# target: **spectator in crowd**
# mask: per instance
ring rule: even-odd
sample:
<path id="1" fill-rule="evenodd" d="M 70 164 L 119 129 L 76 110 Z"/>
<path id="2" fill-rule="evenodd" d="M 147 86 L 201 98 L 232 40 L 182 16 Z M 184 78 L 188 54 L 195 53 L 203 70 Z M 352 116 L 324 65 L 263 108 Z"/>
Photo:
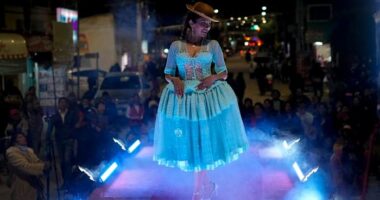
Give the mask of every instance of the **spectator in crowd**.
<path id="1" fill-rule="evenodd" d="M 322 97 L 324 92 L 323 91 L 323 81 L 325 74 L 319 62 L 313 62 L 312 68 L 311 68 L 310 72 L 310 76 L 314 93 L 315 96 Z"/>
<path id="2" fill-rule="evenodd" d="M 107 131 L 107 130 L 109 123 L 109 119 L 107 113 L 107 109 L 105 103 L 102 101 L 101 101 L 97 103 L 96 107 L 97 123 L 98 128 L 99 126 L 100 131 Z"/>
<path id="3" fill-rule="evenodd" d="M 86 112 L 91 109 L 92 111 L 94 108 L 92 104 L 92 99 L 87 96 L 84 96 L 82 99 L 80 106 L 80 110 L 84 112 Z"/>
<path id="4" fill-rule="evenodd" d="M 251 52 L 251 48 L 250 48 L 246 50 L 245 55 L 245 61 L 249 64 L 251 64 L 252 58 Z"/>
<path id="5" fill-rule="evenodd" d="M 128 131 L 127 140 L 131 141 L 135 138 L 139 138 L 142 137 L 141 132 L 141 130 L 145 113 L 144 106 L 140 101 L 140 97 L 136 92 L 128 104 L 127 106 L 126 117 L 128 121 L 129 133 Z"/>
<path id="6" fill-rule="evenodd" d="M 144 117 L 144 127 L 143 125 L 144 130 L 142 132 L 145 137 L 145 135 L 147 136 L 146 138 L 149 144 L 153 144 L 154 134 L 154 130 L 156 118 L 157 113 L 158 105 L 155 101 L 151 101 L 148 106 L 148 109 L 145 116 Z"/>
<path id="7" fill-rule="evenodd" d="M 321 97 L 320 97 L 316 95 L 312 95 L 310 99 L 310 104 L 308 110 L 309 108 L 309 110 L 312 114 L 316 113 L 321 102 Z"/>
<path id="8" fill-rule="evenodd" d="M 302 102 L 298 104 L 297 111 L 296 113 L 300 120 L 302 124 L 305 138 L 308 143 L 309 144 L 313 146 L 316 145 L 318 145 L 319 139 L 320 139 L 317 131 L 314 125 L 314 116 L 309 112 L 307 110 L 305 103 Z"/>
<path id="9" fill-rule="evenodd" d="M 41 139 L 41 137 L 43 129 L 43 114 L 42 109 L 38 101 L 34 100 L 32 101 L 26 102 L 27 116 L 29 131 L 28 138 L 34 151 L 37 155 L 40 155 Z"/>
<path id="10" fill-rule="evenodd" d="M 254 114 L 253 100 L 250 98 L 245 98 L 243 106 L 241 110 L 242 119 L 244 124 L 246 128 L 251 128 L 253 126 Z"/>
<path id="11" fill-rule="evenodd" d="M 246 81 L 245 83 L 243 72 L 239 72 L 235 80 L 236 87 L 235 92 L 236 95 L 238 100 L 239 107 L 241 107 L 243 103 L 244 96 L 246 88 Z"/>
<path id="12" fill-rule="evenodd" d="M 21 109 L 22 104 L 24 100 L 23 101 L 23 96 L 21 92 L 18 87 L 15 86 L 12 80 L 6 80 L 5 84 L 4 97 L 6 101 L 11 107 L 12 108 L 16 108 Z"/>
<path id="13" fill-rule="evenodd" d="M 44 162 L 40 160 L 31 148 L 27 147 L 27 140 L 25 135 L 21 132 L 17 132 L 12 135 L 11 142 L 11 147 L 7 148 L 6 155 L 7 159 L 11 173 L 11 200 L 28 200 L 45 199 L 43 191 L 44 189 L 44 185 L 42 179 L 43 174 L 48 172 L 50 165 L 48 162 Z"/>
<path id="14" fill-rule="evenodd" d="M 145 70 L 146 76 L 147 76 L 149 80 L 154 79 L 158 77 L 160 73 L 158 67 L 157 69 L 157 65 L 151 57 L 148 57 L 148 59 L 145 63 Z"/>
<path id="15" fill-rule="evenodd" d="M 286 58 L 288 59 L 284 59 L 283 63 L 282 61 L 281 72 L 281 78 L 282 82 L 286 83 L 289 82 L 290 78 L 290 76 L 292 69 L 291 69 L 292 67 L 290 59 Z"/>
<path id="16" fill-rule="evenodd" d="M 5 136 L 5 130 L 7 126 L 8 118 L 9 113 L 7 104 L 5 102 L 3 92 L 0 88 L 0 91 L 0 124 L 0 138 L 1 138 Z"/>
<path id="17" fill-rule="evenodd" d="M 90 158 L 90 153 L 93 153 L 88 150 L 88 146 L 93 138 L 89 133 L 87 129 L 88 125 L 88 121 L 85 117 L 85 112 L 81 111 L 78 114 L 77 120 L 75 124 L 75 128 L 74 130 L 75 134 L 74 138 L 76 139 L 77 145 L 76 159 L 75 164 L 80 165 L 84 165 L 88 163 L 88 159 Z"/>
<path id="18" fill-rule="evenodd" d="M 90 137 L 92 137 L 91 142 L 88 146 L 92 148 L 90 152 L 95 155 L 90 156 L 95 163 L 99 163 L 102 161 L 112 159 L 114 155 L 114 150 L 115 144 L 112 137 L 116 137 L 117 133 L 114 132 L 115 128 L 110 126 L 108 116 L 106 113 L 107 108 L 101 100 L 97 105 L 97 109 L 93 112 L 87 112 L 85 117 L 87 122 L 89 126 L 88 125 L 87 131 Z"/>
<path id="19" fill-rule="evenodd" d="M 27 135 L 29 133 L 29 129 L 28 122 L 22 114 L 19 109 L 15 108 L 14 108 L 9 111 L 9 120 L 4 134 L 9 136 L 16 132 L 22 132 Z"/>
<path id="20" fill-rule="evenodd" d="M 236 75 L 232 72 L 228 72 L 228 76 L 226 80 L 228 84 L 229 84 L 236 94 L 237 89 L 236 82 L 236 81 L 234 77 Z"/>
<path id="21" fill-rule="evenodd" d="M 146 115 L 150 115 L 152 111 L 150 110 L 151 106 L 155 105 L 158 106 L 160 98 L 158 94 L 159 91 L 154 89 L 152 89 L 150 93 L 150 96 L 149 97 L 145 99 L 144 104 L 144 108 L 146 112 L 145 113 Z"/>
<path id="22" fill-rule="evenodd" d="M 267 89 L 268 83 L 267 85 L 267 80 L 266 76 L 269 72 L 269 71 L 265 65 L 266 64 L 260 63 L 258 63 L 257 67 L 254 72 L 255 77 L 256 77 L 260 93 L 260 94 L 262 97 L 265 93 Z"/>
<path id="23" fill-rule="evenodd" d="M 115 63 L 115 64 L 111 66 L 109 72 L 121 72 L 122 71 L 121 67 L 119 63 Z"/>
<path id="24" fill-rule="evenodd" d="M 69 103 L 67 98 L 61 97 L 58 101 L 58 107 L 57 112 L 53 115 L 51 120 L 51 124 L 49 124 L 48 130 L 47 137 L 51 137 L 52 131 L 55 130 L 55 143 L 57 147 L 60 163 L 62 174 L 64 181 L 63 189 L 68 189 L 72 176 L 72 170 L 74 151 L 74 127 L 77 120 L 76 117 L 76 113 L 75 113 L 69 109 Z"/>
<path id="25" fill-rule="evenodd" d="M 151 84 L 155 90 L 159 90 L 159 82 L 157 78 L 160 76 L 160 72 L 158 66 L 157 68 L 157 64 L 150 56 L 146 59 L 149 59 L 145 62 L 144 67 L 144 72 L 147 79 Z"/>
<path id="26" fill-rule="evenodd" d="M 126 116 L 130 127 L 132 132 L 137 133 L 139 133 L 139 128 L 140 130 L 142 122 L 144 115 L 144 107 L 142 103 L 140 102 L 140 98 L 138 94 L 136 92 L 132 98 L 130 103 L 127 105 Z"/>
<path id="27" fill-rule="evenodd" d="M 288 97 L 288 101 L 292 104 L 293 107 L 296 107 L 301 103 L 305 104 L 306 108 L 307 107 L 309 106 L 311 101 L 304 93 L 302 89 L 303 88 L 297 88 L 296 90 L 295 88 L 295 93 L 293 93 Z"/>
<path id="28" fill-rule="evenodd" d="M 274 124 L 273 123 L 266 114 L 264 110 L 264 107 L 262 103 L 255 103 L 254 108 L 254 112 L 253 127 L 262 131 L 265 133 L 271 133 L 272 129 L 274 128 Z"/>
<path id="29" fill-rule="evenodd" d="M 352 123 L 350 111 L 350 107 L 348 105 L 342 104 L 338 104 L 339 102 L 337 104 L 337 111 L 338 111 L 336 115 L 336 123 L 337 127 L 341 127 L 346 124 L 348 124 L 352 125 Z"/>
<path id="30" fill-rule="evenodd" d="M 25 104 L 29 102 L 39 102 L 38 98 L 36 94 L 36 89 L 33 85 L 32 87 L 30 87 L 27 91 L 25 95 L 25 102 L 24 102 Z"/>
<path id="31" fill-rule="evenodd" d="M 76 113 L 79 112 L 80 108 L 80 106 L 77 98 L 74 92 L 70 92 L 67 97 L 69 104 L 69 109 Z"/>
<path id="32" fill-rule="evenodd" d="M 266 98 L 264 101 L 263 105 L 264 109 L 265 116 L 271 119 L 275 116 L 274 113 L 273 104 L 271 100 L 272 99 Z"/>
<path id="33" fill-rule="evenodd" d="M 106 107 L 106 114 L 108 115 L 109 121 L 112 125 L 113 120 L 114 122 L 115 117 L 117 117 L 118 113 L 116 106 L 112 98 L 107 91 L 104 91 L 102 94 L 101 100 L 103 101 Z"/>
<path id="34" fill-rule="evenodd" d="M 343 198 L 346 194 L 347 190 L 344 184 L 343 170 L 344 168 L 342 161 L 344 142 L 343 138 L 338 138 L 334 144 L 333 147 L 333 151 L 330 160 L 330 167 L 332 178 L 332 184 L 333 182 L 332 189 L 332 193 L 335 194 L 339 194 L 339 196 L 343 196 Z"/>
<path id="35" fill-rule="evenodd" d="M 271 99 L 273 107 L 273 111 L 275 116 L 280 116 L 284 111 L 285 106 L 285 102 L 284 101 L 280 99 L 281 95 L 280 91 L 276 89 L 273 89 L 271 95 Z"/>
<path id="36" fill-rule="evenodd" d="M 295 110 L 290 102 L 285 102 L 284 105 L 284 111 L 282 114 L 278 123 L 278 127 L 281 131 L 288 132 L 294 135 L 298 136 L 302 136 L 303 134 L 303 129 L 302 124 L 300 119 L 296 114 Z"/>
<path id="37" fill-rule="evenodd" d="M 303 94 L 304 88 L 304 80 L 301 74 L 297 73 L 293 73 L 291 76 L 289 84 L 289 88 L 291 92 L 292 95 L 296 95 L 297 91 L 298 90 L 300 89 Z"/>
<path id="38" fill-rule="evenodd" d="M 90 100 L 94 99 L 95 96 L 97 91 L 97 78 L 95 77 L 88 77 L 87 80 L 88 86 L 88 90 L 84 93 L 82 98 L 84 99 L 88 99 Z"/>

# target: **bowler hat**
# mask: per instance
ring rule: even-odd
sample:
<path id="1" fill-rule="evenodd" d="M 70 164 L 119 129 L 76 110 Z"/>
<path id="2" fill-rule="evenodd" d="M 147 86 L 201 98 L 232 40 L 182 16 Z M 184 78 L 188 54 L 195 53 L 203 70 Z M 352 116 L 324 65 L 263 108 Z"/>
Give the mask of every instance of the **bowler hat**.
<path id="1" fill-rule="evenodd" d="M 197 2 L 192 5 L 188 4 L 186 4 L 187 9 L 192 12 L 204 18 L 208 19 L 213 22 L 220 22 L 214 16 L 214 9 L 209 5 L 203 2 Z"/>

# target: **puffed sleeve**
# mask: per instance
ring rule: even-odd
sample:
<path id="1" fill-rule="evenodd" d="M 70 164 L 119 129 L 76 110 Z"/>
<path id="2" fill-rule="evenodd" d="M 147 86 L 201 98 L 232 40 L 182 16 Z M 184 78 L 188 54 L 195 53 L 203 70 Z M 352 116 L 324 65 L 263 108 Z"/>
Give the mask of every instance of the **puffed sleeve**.
<path id="1" fill-rule="evenodd" d="M 168 74 L 174 76 L 176 71 L 176 57 L 178 50 L 178 46 L 177 48 L 178 41 L 177 43 L 176 41 L 171 43 L 167 59 L 164 71 L 165 74 Z"/>
<path id="2" fill-rule="evenodd" d="M 42 162 L 37 162 L 37 160 L 33 159 L 36 162 L 31 162 L 21 153 L 13 148 L 9 148 L 6 152 L 6 155 L 9 165 L 17 170 L 18 170 L 28 175 L 34 175 L 38 176 L 43 174 L 44 163 Z"/>
<path id="3" fill-rule="evenodd" d="M 211 50 L 213 58 L 213 62 L 215 63 L 215 71 L 216 73 L 227 72 L 227 68 L 225 63 L 223 53 L 221 48 L 218 42 L 214 40 L 212 40 L 211 43 Z"/>

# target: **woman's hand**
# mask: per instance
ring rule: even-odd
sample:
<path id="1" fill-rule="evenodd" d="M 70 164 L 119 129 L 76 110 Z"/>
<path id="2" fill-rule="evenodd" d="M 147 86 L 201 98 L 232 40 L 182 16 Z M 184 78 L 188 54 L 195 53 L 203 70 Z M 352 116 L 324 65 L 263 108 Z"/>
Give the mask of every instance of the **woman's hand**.
<path id="1" fill-rule="evenodd" d="M 174 78 L 171 78 L 172 83 L 173 83 L 176 95 L 180 96 L 181 97 L 183 96 L 184 92 L 184 84 L 182 80 L 176 77 L 172 77 Z"/>
<path id="2" fill-rule="evenodd" d="M 199 85 L 198 83 L 197 89 L 199 90 L 203 90 L 209 88 L 217 79 L 218 78 L 214 75 L 211 75 L 207 77 L 200 81 L 202 82 Z"/>

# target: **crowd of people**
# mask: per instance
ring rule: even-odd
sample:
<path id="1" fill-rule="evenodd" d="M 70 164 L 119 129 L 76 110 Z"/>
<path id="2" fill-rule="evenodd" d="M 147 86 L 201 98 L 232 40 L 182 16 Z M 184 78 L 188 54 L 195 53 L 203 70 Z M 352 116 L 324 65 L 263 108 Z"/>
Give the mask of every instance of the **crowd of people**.
<path id="1" fill-rule="evenodd" d="M 271 95 L 262 102 L 255 102 L 250 98 L 245 98 L 242 102 L 240 94 L 245 94 L 241 90 L 246 84 L 237 78 L 228 80 L 234 88 L 238 98 L 244 123 L 250 139 L 258 139 L 258 133 L 274 135 L 286 132 L 298 137 L 306 148 L 304 152 L 309 152 L 315 162 L 328 172 L 330 176 L 332 194 L 347 196 L 360 194 L 365 171 L 366 159 L 366 152 L 369 148 L 370 136 L 377 122 L 377 116 L 376 77 L 372 76 L 370 66 L 355 61 L 343 76 L 335 68 L 329 67 L 323 68 L 315 62 L 310 72 L 310 84 L 309 88 L 305 83 L 299 84 L 292 84 L 292 78 L 289 83 L 290 95 L 286 97 L 281 96 L 281 92 L 275 89 L 271 90 Z M 374 167 L 380 163 L 373 163 Z"/>
<path id="2" fill-rule="evenodd" d="M 0 113 L 2 117 L 1 123 L 1 154 L 2 166 L 8 173 L 12 174 L 12 184 L 14 199 L 19 199 L 17 189 L 26 185 L 30 187 L 30 196 L 37 196 L 41 190 L 42 184 L 39 178 L 47 174 L 52 164 L 47 158 L 46 151 L 52 139 L 56 150 L 63 182 L 61 189 L 70 191 L 70 184 L 73 180 L 73 167 L 77 165 L 91 166 L 111 157 L 113 152 L 109 150 L 112 139 L 116 137 L 126 142 L 137 137 L 149 144 L 153 142 L 153 130 L 159 99 L 159 90 L 153 89 L 150 96 L 143 102 L 137 94 L 128 104 L 125 112 L 121 114 L 109 94 L 105 92 L 100 99 L 95 100 L 85 96 L 79 102 L 73 93 L 58 99 L 56 112 L 51 116 L 45 116 L 37 98 L 35 88 L 31 87 L 23 97 L 15 86 L 10 89 L 0 93 Z M 326 81 L 321 87 L 319 83 L 313 83 L 312 90 L 306 93 L 305 87 L 290 88 L 292 92 L 290 96 L 284 98 L 279 90 L 273 89 L 270 96 L 262 102 L 257 102 L 253 99 L 244 97 L 247 87 L 243 74 L 239 73 L 236 78 L 231 72 L 227 80 L 234 90 L 237 96 L 243 121 L 249 138 L 258 138 L 253 129 L 259 129 L 262 133 L 271 134 L 276 134 L 280 131 L 289 132 L 301 138 L 317 163 L 329 172 L 332 184 L 331 191 L 342 195 L 352 195 L 352 192 L 359 193 L 363 179 L 365 164 L 365 155 L 369 142 L 369 137 L 377 120 L 376 78 L 370 76 L 370 68 L 364 64 L 354 63 L 344 76 L 347 81 L 338 77 L 334 68 L 324 68 L 322 72 L 315 68 L 312 74 L 323 74 Z M 374 165 L 380 164 L 374 161 Z M 319 77 L 315 77 L 317 82 Z"/>
<path id="3" fill-rule="evenodd" d="M 92 99 L 86 94 L 79 102 L 72 92 L 68 96 L 57 99 L 57 107 L 55 112 L 49 116 L 43 110 L 35 92 L 35 88 L 31 87 L 23 97 L 17 88 L 13 88 L 14 92 L 5 91 L 1 93 L 0 98 L 2 122 L 6 122 L 1 126 L 1 152 L 0 159 L 2 172 L 6 172 L 9 176 L 8 180 L 1 180 L 0 183 L 7 183 L 11 186 L 13 199 L 22 199 L 28 192 L 19 194 L 23 188 L 27 187 L 33 199 L 42 193 L 43 181 L 52 165 L 56 164 L 61 178 L 58 183 L 61 191 L 70 191 L 76 175 L 76 166 L 83 166 L 89 168 L 99 165 L 103 161 L 113 158 L 117 147 L 113 141 L 113 137 L 127 144 L 129 140 L 137 138 L 146 143 L 152 143 L 153 123 L 159 100 L 158 92 L 154 90 L 144 101 L 136 94 L 126 106 L 124 110 L 117 108 L 111 96 L 105 91 L 100 99 Z M 9 99 L 10 94 L 14 100 Z"/>

